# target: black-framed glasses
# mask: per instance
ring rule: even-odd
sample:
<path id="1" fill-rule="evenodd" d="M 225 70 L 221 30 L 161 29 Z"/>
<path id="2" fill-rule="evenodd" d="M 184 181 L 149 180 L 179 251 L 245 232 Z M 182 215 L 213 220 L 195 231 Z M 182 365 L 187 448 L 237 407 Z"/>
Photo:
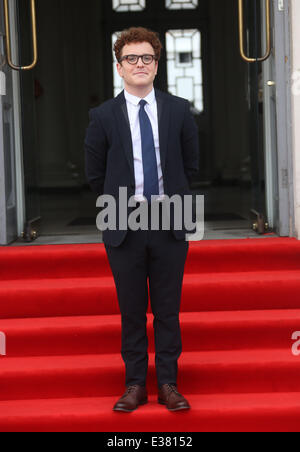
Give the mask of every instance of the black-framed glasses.
<path id="1" fill-rule="evenodd" d="M 155 55 L 146 54 L 144 55 L 127 55 L 121 58 L 120 61 L 121 63 L 123 60 L 127 60 L 128 63 L 133 65 L 137 64 L 140 58 L 141 58 L 144 64 L 147 65 L 151 64 L 153 61 L 157 59 Z"/>

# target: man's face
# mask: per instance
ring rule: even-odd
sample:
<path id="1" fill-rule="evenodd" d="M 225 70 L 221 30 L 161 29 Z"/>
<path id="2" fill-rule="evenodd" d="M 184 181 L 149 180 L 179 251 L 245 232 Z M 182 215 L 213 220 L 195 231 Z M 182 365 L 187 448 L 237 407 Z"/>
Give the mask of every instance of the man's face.
<path id="1" fill-rule="evenodd" d="M 138 87 L 150 87 L 152 86 L 157 73 L 158 67 L 158 61 L 154 60 L 151 64 L 147 65 L 143 63 L 142 59 L 140 58 L 137 63 L 132 65 L 125 60 L 123 60 L 121 64 L 117 63 L 117 69 L 119 74 L 124 80 L 125 86 Z M 154 49 L 150 43 L 146 42 L 140 43 L 133 43 L 125 45 L 122 50 L 122 57 L 129 55 L 144 55 L 146 54 L 155 55 Z"/>

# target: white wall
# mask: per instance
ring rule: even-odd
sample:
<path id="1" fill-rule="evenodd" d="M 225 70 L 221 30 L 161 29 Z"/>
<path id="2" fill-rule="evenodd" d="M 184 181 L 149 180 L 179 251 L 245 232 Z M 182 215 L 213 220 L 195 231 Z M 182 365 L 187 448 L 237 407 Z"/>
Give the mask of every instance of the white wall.
<path id="1" fill-rule="evenodd" d="M 291 4 L 292 40 L 291 57 L 292 55 L 293 92 L 292 97 L 292 110 L 293 132 L 293 140 L 294 178 L 295 218 L 297 239 L 300 239 L 300 25 L 300 0 L 290 0 Z"/>

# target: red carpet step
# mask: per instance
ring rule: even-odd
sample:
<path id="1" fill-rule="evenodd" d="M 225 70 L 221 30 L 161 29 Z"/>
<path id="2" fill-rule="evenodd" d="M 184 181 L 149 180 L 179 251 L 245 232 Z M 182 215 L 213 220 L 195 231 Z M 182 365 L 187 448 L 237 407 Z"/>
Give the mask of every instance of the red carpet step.
<path id="1" fill-rule="evenodd" d="M 295 239 L 270 238 L 227 241 L 207 241 L 191 243 L 184 279 L 181 315 L 183 350 L 179 363 L 179 389 L 190 401 L 193 409 L 185 413 L 171 413 L 156 403 L 157 392 L 154 358 L 153 318 L 149 302 L 148 326 L 149 340 L 149 361 L 148 388 L 151 402 L 130 415 L 112 412 L 112 407 L 124 390 L 125 368 L 120 354 L 121 344 L 121 321 L 114 282 L 103 245 L 73 245 L 16 247 L 0 248 L 0 331 L 7 335 L 7 355 L 0 358 L 0 431 L 166 431 L 299 431 L 300 394 L 298 390 L 300 375 L 300 358 L 291 353 L 293 331 L 300 331 L 300 243 Z"/>
<path id="2" fill-rule="evenodd" d="M 86 397 L 97 397 L 114 396 L 123 390 L 124 371 L 122 358 L 117 354 L 111 355 L 80 355 L 45 357 L 8 358 L 2 362 L 0 381 L 0 400 L 43 398 Z M 300 373 L 299 358 L 294 357 L 289 349 L 221 351 L 205 352 L 185 352 L 180 360 L 179 367 L 180 376 L 178 382 L 182 393 L 203 394 L 218 392 L 224 393 L 265 392 L 296 392 L 299 386 Z M 148 390 L 151 394 L 156 394 L 156 380 L 154 364 L 154 355 L 149 355 Z"/>
<path id="3" fill-rule="evenodd" d="M 270 271 L 223 273 L 185 274 L 182 297 L 182 312 L 190 312 L 240 310 L 295 309 L 299 308 L 298 295 L 300 291 L 300 270 L 284 271 Z M 98 277 L 93 277 L 58 279 L 7 280 L 1 281 L 0 294 L 0 318 L 22 318 L 74 316 L 109 315 L 120 313 L 113 277 L 99 275 Z"/>
<path id="4" fill-rule="evenodd" d="M 185 394 L 192 406 L 192 411 L 172 413 L 156 402 L 156 397 L 150 395 L 148 404 L 129 414 L 113 412 L 111 408 L 116 401 L 116 397 L 51 399 L 47 400 L 10 401 L 0 402 L 0 420 L 1 430 L 7 432 L 26 432 L 30 431 L 41 432 L 168 432 L 292 432 L 299 432 L 300 402 L 300 393 L 221 394 L 201 395 Z"/>
<path id="5" fill-rule="evenodd" d="M 191 246 L 188 261 L 186 267 L 186 273 L 222 273 L 262 271 L 300 270 L 300 242 L 292 238 L 260 238 L 262 239 L 218 240 L 195 242 L 190 242 Z M 11 247 L 2 247 L 0 254 L 0 280 L 50 279 L 55 278 L 66 279 L 105 276 L 111 276 L 111 272 L 107 264 L 106 250 L 102 244 L 85 244 L 83 245 L 62 245 Z"/>
<path id="6" fill-rule="evenodd" d="M 5 331 L 9 340 L 7 347 L 8 357 L 29 356 L 70 355 L 75 352 L 79 354 L 108 354 L 119 353 L 121 348 L 121 315 L 94 316 L 63 317 L 24 319 L 0 319 L 0 331 Z M 263 311 L 184 312 L 180 314 L 183 344 L 183 351 L 228 350 L 237 350 L 247 348 L 290 348 L 292 332 L 298 331 L 300 324 L 300 310 L 266 310 Z M 148 314 L 148 325 L 149 351 L 154 352 L 153 314 Z"/>

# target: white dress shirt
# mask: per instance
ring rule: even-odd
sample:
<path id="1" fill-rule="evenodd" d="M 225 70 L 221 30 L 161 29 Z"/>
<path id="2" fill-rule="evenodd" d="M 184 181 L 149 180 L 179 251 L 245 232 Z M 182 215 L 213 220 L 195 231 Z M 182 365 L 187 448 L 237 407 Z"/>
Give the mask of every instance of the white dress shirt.
<path id="1" fill-rule="evenodd" d="M 144 177 L 142 153 L 141 133 L 140 131 L 139 112 L 141 107 L 139 103 L 142 99 L 131 94 L 124 90 L 130 124 L 133 148 L 134 165 L 136 189 L 135 192 L 135 198 L 136 202 L 141 202 L 146 200 L 143 194 L 144 192 Z M 159 197 L 156 199 L 160 200 L 164 198 L 164 188 L 162 171 L 161 167 L 160 148 L 159 137 L 158 120 L 157 105 L 154 88 L 144 99 L 147 103 L 145 106 L 145 112 L 147 113 L 151 123 L 154 139 L 158 172 L 159 186 Z"/>

